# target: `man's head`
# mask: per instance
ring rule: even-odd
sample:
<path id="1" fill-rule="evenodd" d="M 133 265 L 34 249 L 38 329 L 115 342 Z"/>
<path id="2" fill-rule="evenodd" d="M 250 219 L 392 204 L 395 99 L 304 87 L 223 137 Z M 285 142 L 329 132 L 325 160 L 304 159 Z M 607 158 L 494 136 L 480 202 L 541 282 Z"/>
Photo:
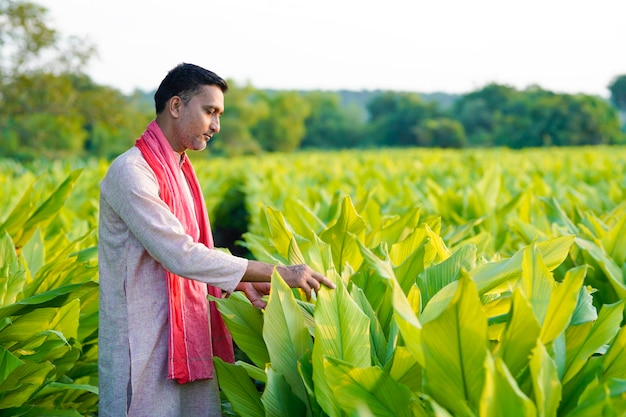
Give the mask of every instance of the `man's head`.
<path id="1" fill-rule="evenodd" d="M 226 81 L 212 72 L 192 64 L 180 64 L 169 72 L 155 93 L 156 121 L 175 152 L 181 153 L 188 149 L 193 150 L 203 150 L 214 134 L 220 132 L 220 118 L 224 111 L 224 94 L 228 88 Z"/>
<path id="2" fill-rule="evenodd" d="M 193 64 L 183 63 L 170 70 L 159 86 L 154 96 L 156 114 L 161 113 L 166 107 L 168 102 L 172 97 L 178 96 L 186 105 L 192 97 L 200 92 L 204 86 L 213 85 L 219 87 L 224 94 L 228 89 L 228 85 L 226 81 L 213 72 Z"/>

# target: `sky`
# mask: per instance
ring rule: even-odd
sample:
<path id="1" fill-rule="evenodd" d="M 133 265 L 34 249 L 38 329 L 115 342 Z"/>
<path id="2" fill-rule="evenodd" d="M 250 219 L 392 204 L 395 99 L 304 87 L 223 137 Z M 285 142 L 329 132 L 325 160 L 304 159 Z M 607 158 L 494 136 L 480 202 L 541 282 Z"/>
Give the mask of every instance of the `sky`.
<path id="1" fill-rule="evenodd" d="M 209 69 L 239 85 L 249 84 L 258 89 L 385 90 L 421 92 L 469 93 L 493 82 L 521 89 L 534 85 L 559 93 L 582 93 L 610 97 L 608 86 L 616 76 L 626 74 L 626 0 L 528 0 L 522 1 L 492 0 L 290 0 L 169 0 L 32 0 L 48 9 L 48 23 L 64 36 L 76 36 L 92 43 L 98 52 L 85 71 L 97 82 L 129 93 L 136 89 L 153 91 L 169 70 L 180 62 L 190 62 Z"/>

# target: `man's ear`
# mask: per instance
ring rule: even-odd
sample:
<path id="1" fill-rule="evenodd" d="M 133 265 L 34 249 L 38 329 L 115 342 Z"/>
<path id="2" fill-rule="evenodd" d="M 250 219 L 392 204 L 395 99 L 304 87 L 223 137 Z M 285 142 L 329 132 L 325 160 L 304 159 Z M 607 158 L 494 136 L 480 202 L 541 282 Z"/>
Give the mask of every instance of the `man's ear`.
<path id="1" fill-rule="evenodd" d="M 169 100 L 168 105 L 168 109 L 170 113 L 170 115 L 174 118 L 178 118 L 180 109 L 181 108 L 183 103 L 182 102 L 181 98 L 178 96 L 174 96 Z"/>

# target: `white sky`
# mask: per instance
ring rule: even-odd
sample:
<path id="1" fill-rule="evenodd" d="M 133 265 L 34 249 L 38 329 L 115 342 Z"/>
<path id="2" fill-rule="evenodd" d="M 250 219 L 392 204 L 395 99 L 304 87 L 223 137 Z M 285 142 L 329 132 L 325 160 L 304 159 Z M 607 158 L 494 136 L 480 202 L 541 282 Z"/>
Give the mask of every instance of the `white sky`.
<path id="1" fill-rule="evenodd" d="M 557 92 L 597 94 L 608 98 L 607 85 L 618 75 L 626 74 L 626 0 L 530 0 L 520 1 L 492 0 L 324 0 L 227 0 L 215 1 L 183 0 L 33 0 L 49 9 L 49 23 L 65 36 L 76 35 L 90 40 L 98 49 L 98 56 L 92 60 L 88 73 L 96 82 L 118 88 L 127 93 L 136 88 L 151 90 L 156 88 L 169 69 L 181 62 L 191 62 L 205 67 L 239 84 L 250 83 L 256 88 L 350 90 L 387 89 L 401 91 L 465 93 L 477 89 L 492 81 L 522 89 L 532 84 Z"/>

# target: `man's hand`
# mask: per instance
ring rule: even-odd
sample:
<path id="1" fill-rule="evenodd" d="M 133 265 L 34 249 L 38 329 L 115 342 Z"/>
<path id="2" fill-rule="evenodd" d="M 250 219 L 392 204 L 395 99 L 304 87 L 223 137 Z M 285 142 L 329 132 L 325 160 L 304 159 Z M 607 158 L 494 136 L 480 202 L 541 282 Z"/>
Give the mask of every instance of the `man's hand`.
<path id="1" fill-rule="evenodd" d="M 313 270 L 306 264 L 283 266 L 276 266 L 277 271 L 291 288 L 300 288 L 305 292 L 307 299 L 310 299 L 312 291 L 318 292 L 322 284 L 329 288 L 334 289 L 335 285 L 332 281 L 323 275 Z M 248 265 L 242 281 L 237 289 L 241 289 L 253 303 L 261 298 L 257 293 L 264 294 L 269 293 L 269 283 L 275 266 L 271 264 L 254 260 L 249 260 Z M 261 286 L 253 289 L 245 288 L 248 283 L 253 283 Z"/>
<path id="2" fill-rule="evenodd" d="M 308 265 L 300 264 L 301 265 L 281 266 L 277 266 L 276 268 L 278 272 L 289 286 L 292 288 L 300 288 L 305 292 L 307 300 L 311 298 L 311 291 L 318 292 L 320 287 L 322 284 L 334 290 L 335 285 L 325 276 L 311 269 Z"/>
<path id="3" fill-rule="evenodd" d="M 270 282 L 240 282 L 236 289 L 242 291 L 245 295 L 250 301 L 252 305 L 260 309 L 265 308 L 267 304 L 265 300 L 263 300 L 263 296 L 268 295 L 270 291 Z"/>

